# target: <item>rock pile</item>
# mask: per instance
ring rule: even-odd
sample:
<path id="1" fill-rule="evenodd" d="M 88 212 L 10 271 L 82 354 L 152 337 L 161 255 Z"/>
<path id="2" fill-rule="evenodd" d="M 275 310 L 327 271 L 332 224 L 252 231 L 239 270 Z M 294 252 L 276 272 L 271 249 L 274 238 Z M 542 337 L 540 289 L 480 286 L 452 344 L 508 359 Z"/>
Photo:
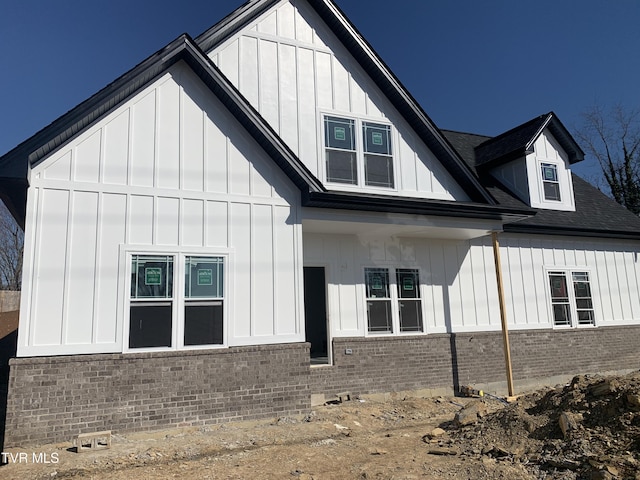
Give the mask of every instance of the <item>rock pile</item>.
<path id="1" fill-rule="evenodd" d="M 624 376 L 606 377 L 578 375 L 567 385 L 522 397 L 516 403 L 506 406 L 487 400 L 474 400 L 458 412 L 452 422 L 442 426 L 448 434 L 438 438 L 438 444 L 456 448 L 462 455 L 523 464 L 538 479 L 627 479 L 640 480 L 640 371 Z"/>

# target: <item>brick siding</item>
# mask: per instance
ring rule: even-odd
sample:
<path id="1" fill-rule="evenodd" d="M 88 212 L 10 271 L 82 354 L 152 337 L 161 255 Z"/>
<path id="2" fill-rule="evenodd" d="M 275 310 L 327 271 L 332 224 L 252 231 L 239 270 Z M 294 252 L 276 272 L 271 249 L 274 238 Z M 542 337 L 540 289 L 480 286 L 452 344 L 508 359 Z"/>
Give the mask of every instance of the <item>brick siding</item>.
<path id="1" fill-rule="evenodd" d="M 243 347 L 215 350 L 130 354 L 113 354 L 13 359 L 11 365 L 5 441 L 7 447 L 57 441 L 69 441 L 76 434 L 108 429 L 117 432 L 129 432 L 177 426 L 198 426 L 238 419 L 248 419 L 300 414 L 309 411 L 311 394 L 331 395 L 346 390 L 355 395 L 429 389 L 450 389 L 459 385 L 504 382 L 505 372 L 501 332 L 483 332 L 400 337 L 340 338 L 333 340 L 334 365 L 309 368 L 309 344 Z M 512 331 L 510 337 L 515 385 L 526 380 L 551 378 L 555 376 L 640 369 L 640 325 L 585 329 Z"/>
<path id="2" fill-rule="evenodd" d="M 215 350 L 129 354 L 111 354 L 11 359 L 5 435 L 5 447 L 71 440 L 76 434 L 104 430 L 130 432 L 180 426 L 198 426 L 239 419 L 250 419 L 299 414 L 310 410 L 310 396 L 308 388 L 309 354 L 308 344 L 243 347 Z"/>
<path id="3" fill-rule="evenodd" d="M 453 389 L 460 385 L 471 384 L 475 385 L 506 381 L 502 333 L 498 332 L 444 334 L 404 337 L 335 338 L 333 342 L 334 359 L 332 366 L 312 368 L 310 374 L 310 392 L 331 395 L 348 389 L 353 395 L 441 388 Z M 514 383 L 539 379 L 544 384 L 544 379 L 563 375 L 640 369 L 640 326 L 624 326 L 581 329 L 511 331 L 510 340 Z M 351 356 L 344 352 L 351 348 Z"/>

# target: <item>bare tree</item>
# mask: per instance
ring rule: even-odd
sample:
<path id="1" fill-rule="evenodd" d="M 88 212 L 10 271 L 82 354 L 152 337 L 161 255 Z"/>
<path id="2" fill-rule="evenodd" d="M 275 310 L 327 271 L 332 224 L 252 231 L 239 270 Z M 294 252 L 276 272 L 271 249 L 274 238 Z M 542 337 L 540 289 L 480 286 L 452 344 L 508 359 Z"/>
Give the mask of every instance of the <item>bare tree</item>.
<path id="1" fill-rule="evenodd" d="M 0 289 L 5 290 L 20 290 L 22 273 L 24 233 L 0 200 Z"/>
<path id="2" fill-rule="evenodd" d="M 576 135 L 583 145 L 587 153 L 597 158 L 611 195 L 616 201 L 637 215 L 640 214 L 640 109 L 628 109 L 618 104 L 609 111 L 605 111 L 600 106 L 592 107 L 583 113 L 583 125 L 578 130 Z"/>

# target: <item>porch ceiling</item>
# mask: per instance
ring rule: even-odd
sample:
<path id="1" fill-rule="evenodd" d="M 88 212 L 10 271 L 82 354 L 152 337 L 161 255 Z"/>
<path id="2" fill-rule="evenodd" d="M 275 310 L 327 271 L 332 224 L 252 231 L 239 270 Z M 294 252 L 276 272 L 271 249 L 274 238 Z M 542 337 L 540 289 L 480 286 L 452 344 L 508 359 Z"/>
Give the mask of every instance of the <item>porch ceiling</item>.
<path id="1" fill-rule="evenodd" d="M 303 208 L 303 233 L 345 234 L 382 237 L 408 237 L 431 238 L 460 240 L 476 238 L 488 235 L 493 231 L 503 231 L 502 221 L 496 220 L 455 218 L 447 217 L 383 213 L 307 208 Z"/>

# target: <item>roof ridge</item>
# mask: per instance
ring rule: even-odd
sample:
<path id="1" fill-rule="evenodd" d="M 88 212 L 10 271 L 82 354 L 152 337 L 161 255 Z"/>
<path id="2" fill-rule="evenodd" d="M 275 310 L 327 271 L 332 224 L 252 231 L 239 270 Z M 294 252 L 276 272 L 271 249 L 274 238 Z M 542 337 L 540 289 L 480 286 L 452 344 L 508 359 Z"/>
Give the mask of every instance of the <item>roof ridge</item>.
<path id="1" fill-rule="evenodd" d="M 443 132 L 447 132 L 465 135 L 480 137 L 488 138 L 489 139 L 494 138 L 493 136 L 487 135 L 470 132 L 460 131 L 461 130 L 446 129 L 442 129 L 441 127 L 440 131 Z"/>
<path id="2" fill-rule="evenodd" d="M 532 124 L 543 119 L 547 118 L 551 115 L 555 115 L 553 111 L 537 116 L 525 122 L 502 133 L 496 136 L 492 137 L 488 140 L 475 148 L 480 148 L 487 145 L 498 141 L 506 137 L 514 132 Z"/>

